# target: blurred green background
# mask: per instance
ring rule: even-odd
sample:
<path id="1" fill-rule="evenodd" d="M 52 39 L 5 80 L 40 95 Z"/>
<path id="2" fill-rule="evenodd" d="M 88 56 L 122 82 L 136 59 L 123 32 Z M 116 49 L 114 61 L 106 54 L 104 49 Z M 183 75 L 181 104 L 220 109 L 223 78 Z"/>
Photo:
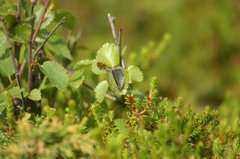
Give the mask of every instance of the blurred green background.
<path id="1" fill-rule="evenodd" d="M 180 95 L 191 104 L 218 106 L 223 100 L 226 92 L 231 92 L 239 98 L 240 92 L 240 0 L 147 0 L 76 0 L 55 0 L 54 4 L 57 9 L 67 10 L 73 14 L 76 18 L 75 25 L 73 29 L 76 34 L 80 27 L 82 31 L 82 37 L 78 53 L 80 58 L 89 58 L 93 57 L 97 49 L 107 42 L 113 42 L 107 17 L 107 13 L 112 13 L 117 19 L 117 27 L 123 27 L 123 42 L 127 47 L 125 58 L 126 62 L 136 64 L 144 70 L 145 77 L 145 81 L 137 87 L 141 90 L 148 90 L 148 84 L 152 76 L 158 77 L 160 93 L 164 96 L 174 98 Z M 164 49 L 154 49 L 160 52 L 158 57 L 154 56 L 155 63 L 151 63 L 151 59 L 146 61 L 144 58 L 140 59 L 146 65 L 142 66 L 141 62 L 135 63 L 139 54 L 147 50 L 150 53 L 155 50 L 150 48 L 159 43 L 167 32 L 172 38 Z"/>

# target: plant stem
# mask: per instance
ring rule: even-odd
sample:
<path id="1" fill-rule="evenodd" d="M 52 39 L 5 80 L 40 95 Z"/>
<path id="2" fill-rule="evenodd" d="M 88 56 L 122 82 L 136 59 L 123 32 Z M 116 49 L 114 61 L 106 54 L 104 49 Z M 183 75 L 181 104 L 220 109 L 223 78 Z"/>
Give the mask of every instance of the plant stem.
<path id="1" fill-rule="evenodd" d="M 31 29 L 29 39 L 29 47 L 28 62 L 28 91 L 30 94 L 32 87 L 32 54 L 33 46 L 34 40 L 33 42 L 34 26 L 35 18 L 34 13 L 34 9 L 35 3 L 33 2 L 31 2 L 31 14 L 30 12 L 31 16 L 30 14 L 31 18 Z"/>
<path id="2" fill-rule="evenodd" d="M 21 10 L 22 5 L 21 0 L 17 0 L 17 7 L 16 18 L 20 21 L 21 21 L 21 17 L 22 9 Z"/>
<path id="3" fill-rule="evenodd" d="M 115 44 L 118 49 L 119 57 L 119 66 L 124 68 L 125 66 L 124 67 L 124 62 L 122 58 L 122 30 L 120 27 L 118 39 L 117 38 L 115 23 L 115 17 L 113 17 L 109 12 L 108 14 L 108 18 L 112 32 L 112 34 Z"/>
<path id="4" fill-rule="evenodd" d="M 65 22 L 65 17 L 63 17 L 60 21 L 53 29 L 45 38 L 41 45 L 38 47 L 34 55 L 34 59 L 33 57 L 34 60 L 37 56 L 37 55 L 39 52 L 44 46 L 48 40 L 52 35 L 59 27 L 61 25 Z"/>
<path id="5" fill-rule="evenodd" d="M 117 36 L 115 28 L 115 17 L 113 17 L 109 12 L 108 14 L 108 18 L 112 32 L 113 37 L 116 47 L 118 44 Z"/>
<path id="6" fill-rule="evenodd" d="M 18 69 L 17 64 L 15 58 L 15 52 L 14 48 L 11 43 L 10 41 L 9 34 L 8 29 L 7 31 L 6 21 L 5 19 L 1 19 L 3 26 L 3 30 L 5 34 L 7 40 L 8 46 L 9 48 L 11 53 L 10 54 L 12 61 L 15 73 L 15 78 L 17 82 L 18 87 L 22 90 L 22 89 L 21 83 L 18 73 Z M 25 106 L 24 100 L 24 96 L 22 91 L 21 92 L 21 98 L 22 106 Z"/>
<path id="7" fill-rule="evenodd" d="M 45 0 L 44 7 L 41 13 L 40 18 L 36 26 L 36 28 L 32 38 L 33 43 L 34 42 L 40 29 L 42 24 L 45 20 L 45 15 L 47 11 L 50 1 L 51 0 Z"/>
<path id="8" fill-rule="evenodd" d="M 20 67 L 18 74 L 20 79 L 22 79 L 22 76 L 25 68 L 26 62 L 25 58 L 24 60 Z"/>
<path id="9" fill-rule="evenodd" d="M 118 39 L 117 38 L 115 26 L 115 17 L 113 17 L 109 12 L 108 14 L 108 18 L 111 28 L 113 37 L 115 44 L 115 45 L 118 49 L 119 57 L 119 66 L 123 68 L 125 67 L 124 60 L 123 62 L 122 49 L 122 30 L 120 27 Z M 129 84 L 129 88 L 131 92 L 131 84 Z M 122 98 L 125 99 L 124 95 L 123 94 Z"/>
<path id="10" fill-rule="evenodd" d="M 120 67 L 124 68 L 125 67 L 122 54 L 122 30 L 120 27 L 119 33 L 118 46 L 119 60 Z"/>

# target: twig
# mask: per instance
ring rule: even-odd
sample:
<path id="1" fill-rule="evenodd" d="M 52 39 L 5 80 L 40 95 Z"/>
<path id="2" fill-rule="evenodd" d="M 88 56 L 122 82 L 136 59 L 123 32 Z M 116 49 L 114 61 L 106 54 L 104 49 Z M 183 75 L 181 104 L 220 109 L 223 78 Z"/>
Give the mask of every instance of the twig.
<path id="1" fill-rule="evenodd" d="M 65 17 L 63 17 L 60 21 L 53 29 L 45 38 L 41 45 L 39 46 L 35 52 L 33 60 L 34 59 L 37 57 L 37 55 L 39 52 L 44 46 L 48 40 L 52 35 L 59 27 L 61 25 L 65 22 Z"/>
<path id="2" fill-rule="evenodd" d="M 94 91 L 94 87 L 90 85 L 85 82 L 83 82 L 83 86 L 84 86 L 89 89 L 93 91 Z"/>
<path id="3" fill-rule="evenodd" d="M 118 49 L 119 57 L 119 66 L 123 68 L 125 67 L 124 60 L 123 62 L 122 49 L 122 29 L 120 28 L 118 39 L 117 38 L 115 26 L 115 17 L 113 17 L 109 12 L 108 14 L 108 18 L 111 28 L 113 37 L 115 44 L 115 45 Z M 129 84 L 129 87 L 131 91 L 131 84 Z M 124 95 L 123 94 L 122 98 L 125 99 Z"/>
<path id="4" fill-rule="evenodd" d="M 111 28 L 114 41 L 116 46 L 118 45 L 117 36 L 115 28 L 115 17 L 113 17 L 109 12 L 108 14 L 108 18 Z"/>
<path id="5" fill-rule="evenodd" d="M 107 94 L 105 94 L 105 97 L 113 101 L 117 101 L 117 98 L 114 96 Z M 90 85 L 85 82 L 83 82 L 83 86 L 84 86 L 89 89 L 93 91 L 94 91 L 94 87 Z"/>
<path id="6" fill-rule="evenodd" d="M 18 74 L 19 78 L 21 79 L 26 65 L 26 61 L 25 58 L 21 66 L 20 67 Z"/>
<path id="7" fill-rule="evenodd" d="M 8 76 L 8 79 L 9 81 L 11 85 L 13 81 L 12 80 L 10 76 Z"/>
<path id="8" fill-rule="evenodd" d="M 118 47 L 119 57 L 119 61 L 120 67 L 124 68 L 125 67 L 123 59 L 122 50 L 122 29 L 120 28 L 119 32 Z"/>
<path id="9" fill-rule="evenodd" d="M 17 8 L 16 17 L 20 22 L 21 20 L 21 15 L 22 11 L 21 6 L 22 8 L 21 0 L 17 0 Z"/>
<path id="10" fill-rule="evenodd" d="M 122 58 L 122 29 L 120 28 L 118 39 L 117 39 L 115 23 L 115 17 L 113 17 L 109 12 L 108 14 L 108 18 L 112 32 L 113 37 L 115 44 L 118 49 L 119 57 L 119 66 L 124 68 L 125 66 L 124 67 L 124 62 Z"/>
<path id="11" fill-rule="evenodd" d="M 34 31 L 34 27 L 35 19 L 34 12 L 35 2 L 31 2 L 31 13 L 30 11 L 31 17 L 31 29 L 29 39 L 29 47 L 28 62 L 28 90 L 29 94 L 32 88 L 32 65 L 31 67 L 32 63 L 32 54 L 33 46 L 34 40 L 33 42 Z"/>
<path id="12" fill-rule="evenodd" d="M 12 60 L 13 65 L 15 73 L 15 78 L 17 82 L 18 87 L 21 89 L 22 89 L 21 82 L 18 75 L 18 71 L 17 64 L 15 60 L 15 52 L 14 48 L 11 43 L 10 41 L 9 34 L 8 29 L 7 31 L 6 21 L 5 19 L 1 19 L 3 26 L 3 30 L 5 34 L 7 40 L 8 46 L 11 51 L 10 55 Z M 22 106 L 25 106 L 23 93 L 21 90 L 21 98 Z"/>
<path id="13" fill-rule="evenodd" d="M 33 43 L 34 42 L 40 29 L 42 24 L 45 20 L 45 15 L 47 11 L 50 1 L 51 0 L 45 0 L 44 7 L 41 13 L 40 18 L 36 26 L 36 28 L 32 38 Z"/>

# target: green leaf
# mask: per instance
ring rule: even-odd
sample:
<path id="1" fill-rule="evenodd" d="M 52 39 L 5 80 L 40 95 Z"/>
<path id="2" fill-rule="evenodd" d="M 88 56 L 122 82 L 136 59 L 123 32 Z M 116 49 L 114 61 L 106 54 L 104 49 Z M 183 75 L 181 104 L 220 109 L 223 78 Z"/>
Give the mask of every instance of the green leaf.
<path id="1" fill-rule="evenodd" d="M 25 43 L 25 45 L 23 44 L 22 44 L 19 55 L 19 63 L 22 64 L 27 57 L 28 51 L 28 45 L 27 47 Z"/>
<path id="2" fill-rule="evenodd" d="M 1 59 L 0 62 L 0 74 L 4 75 L 2 76 L 6 76 L 8 77 L 14 74 L 14 68 L 12 62 L 11 57 L 7 57 L 9 58 Z"/>
<path id="3" fill-rule="evenodd" d="M 95 59 L 92 64 L 92 72 L 99 75 L 101 74 L 105 74 L 107 72 L 104 70 L 100 70 L 98 66 L 97 67 L 97 63 Z"/>
<path id="4" fill-rule="evenodd" d="M 41 93 L 39 89 L 33 89 L 30 93 L 28 97 L 30 99 L 34 101 L 37 101 L 41 100 Z"/>
<path id="5" fill-rule="evenodd" d="M 54 86 L 47 77 L 44 77 L 44 78 L 41 83 L 38 89 L 40 90 L 44 90 L 45 89 L 54 87 Z"/>
<path id="6" fill-rule="evenodd" d="M 12 98 L 17 98 L 21 99 L 21 92 L 23 92 L 23 89 L 21 89 L 17 86 L 15 87 L 14 87 L 8 90 L 8 92 Z"/>
<path id="7" fill-rule="evenodd" d="M 27 42 L 28 42 L 28 41 L 30 34 L 30 27 L 29 29 L 27 25 L 18 25 L 15 29 L 15 35 L 16 33 L 15 41 L 22 43 Z"/>
<path id="8" fill-rule="evenodd" d="M 50 9 L 53 7 L 51 6 L 50 6 L 44 17 L 45 20 L 44 21 L 41 26 L 41 30 L 42 29 L 46 28 L 53 20 L 54 18 L 54 14 Z M 37 5 L 34 10 L 35 10 L 36 19 L 35 20 L 35 26 L 36 26 L 40 19 L 41 13 L 43 9 L 43 6 L 41 5 Z"/>
<path id="9" fill-rule="evenodd" d="M 31 117 L 31 113 L 25 112 L 23 115 L 22 120 L 29 120 Z"/>
<path id="10" fill-rule="evenodd" d="M 64 22 L 63 26 L 68 28 L 70 29 L 74 29 L 74 26 L 76 26 L 76 19 L 72 14 L 72 13 L 67 11 L 61 10 L 62 11 L 57 11 L 55 15 L 56 18 L 54 19 L 57 21 L 59 21 L 63 18 L 61 17 L 66 17 L 65 24 Z"/>
<path id="11" fill-rule="evenodd" d="M 105 44 L 98 50 L 96 58 L 97 62 L 101 62 L 105 64 L 109 67 L 113 67 L 112 68 L 118 65 L 119 63 L 119 55 L 116 47 L 115 44 L 111 44 L 107 43 Z"/>
<path id="12" fill-rule="evenodd" d="M 44 107 L 43 111 L 46 115 L 48 118 L 53 118 L 56 113 L 56 108 L 48 107 Z"/>
<path id="13" fill-rule="evenodd" d="M 16 11 L 16 9 L 15 5 L 9 3 L 5 3 L 8 2 L 5 0 L 5 2 L 4 1 L 0 1 L 0 7 L 1 5 L 0 10 L 0 16 L 14 15 Z"/>
<path id="14" fill-rule="evenodd" d="M 51 38 L 50 38 L 48 42 L 47 41 L 45 48 L 47 53 L 48 52 L 49 52 L 53 54 L 54 55 L 60 55 L 70 60 L 72 60 L 72 55 L 71 57 L 70 51 L 65 43 L 62 39 L 56 37 L 56 36 Z"/>
<path id="15" fill-rule="evenodd" d="M 48 62 L 44 62 L 40 67 L 41 70 L 44 74 L 54 85 L 55 86 L 59 89 L 65 90 L 68 85 L 69 78 L 68 78 L 66 70 L 60 65 L 58 63 L 51 61 L 46 61 Z"/>
<path id="16" fill-rule="evenodd" d="M 87 59 L 83 60 L 82 60 L 76 63 L 78 64 L 75 65 L 80 66 L 87 66 L 92 64 L 93 62 L 93 60 Z"/>
<path id="17" fill-rule="evenodd" d="M 130 66 L 129 66 L 127 70 L 128 70 L 129 75 L 130 79 L 130 84 L 132 81 L 133 80 L 139 82 L 141 82 L 143 79 L 143 75 L 142 71 L 137 67 L 132 65 Z"/>
<path id="18" fill-rule="evenodd" d="M 21 99 L 22 98 L 21 93 L 23 93 L 23 97 L 27 97 L 28 94 L 26 90 L 23 88 L 20 89 L 17 85 L 16 87 L 17 83 L 16 80 L 11 81 L 13 82 L 8 86 L 8 91 L 6 91 L 10 96 L 12 98 L 17 98 Z"/>
<path id="19" fill-rule="evenodd" d="M 0 57 L 3 55 L 8 47 L 7 41 L 5 36 L 3 32 L 0 32 Z"/>
<path id="20" fill-rule="evenodd" d="M 74 72 L 70 77 L 69 84 L 73 87 L 77 89 L 78 88 L 81 86 L 85 78 L 83 72 L 84 71 L 79 70 L 78 71 L 74 71 Z"/>
<path id="21" fill-rule="evenodd" d="M 100 82 L 95 89 L 95 96 L 98 102 L 102 102 L 107 91 L 109 86 L 107 81 L 106 80 L 101 82 Z"/>

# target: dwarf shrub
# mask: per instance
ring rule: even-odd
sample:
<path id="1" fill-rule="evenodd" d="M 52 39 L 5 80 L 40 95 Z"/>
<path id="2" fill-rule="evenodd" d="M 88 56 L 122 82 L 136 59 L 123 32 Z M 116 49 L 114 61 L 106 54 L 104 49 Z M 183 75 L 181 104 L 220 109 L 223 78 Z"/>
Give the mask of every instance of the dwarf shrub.
<path id="1" fill-rule="evenodd" d="M 163 98 L 157 88 L 158 81 L 153 77 L 147 93 L 139 92 L 134 82 L 141 82 L 144 77 L 140 66 L 127 65 L 123 55 L 127 52 L 122 45 L 122 28 L 117 36 L 114 17 L 108 13 L 108 18 L 113 35 L 114 43 L 105 43 L 96 53 L 96 57 L 80 60 L 75 59 L 78 50 L 77 44 L 81 36 L 80 32 L 77 36 L 70 34 L 67 38 L 61 35 L 60 28 L 70 29 L 74 18 L 67 11 L 55 11 L 49 0 L 43 2 L 32 0 L 33 1 L 19 0 L 17 4 L 8 1 L 0 0 L 1 7 L 0 12 L 2 22 L 0 36 L 0 133 L 0 158 L 111 158 L 115 159 L 120 158 L 206 158 L 240 158 L 240 143 L 239 116 L 240 110 L 238 109 L 239 101 L 228 95 L 219 110 L 212 110 L 208 107 L 199 112 L 188 105 L 180 98 L 173 100 Z M 146 64 L 147 60 L 153 62 L 159 52 L 150 57 L 152 51 L 144 51 L 138 59 Z M 170 38 L 167 34 L 156 50 L 162 50 Z M 139 64 L 139 60 L 134 63 Z"/>

